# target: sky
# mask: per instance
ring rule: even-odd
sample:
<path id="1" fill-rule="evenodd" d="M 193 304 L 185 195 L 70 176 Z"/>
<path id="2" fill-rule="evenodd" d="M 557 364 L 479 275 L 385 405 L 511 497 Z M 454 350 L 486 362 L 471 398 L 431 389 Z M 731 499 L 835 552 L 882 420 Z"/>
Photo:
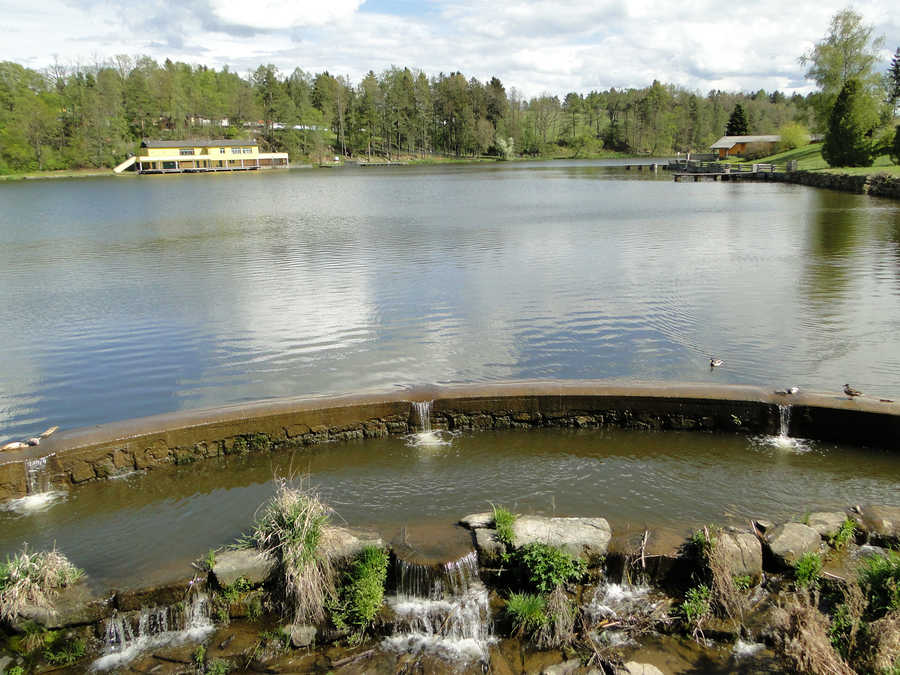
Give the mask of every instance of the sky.
<path id="1" fill-rule="evenodd" d="M 484 81 L 495 76 L 525 97 L 626 87 L 646 87 L 655 79 L 705 93 L 710 90 L 807 92 L 813 89 L 797 59 L 825 36 L 831 16 L 848 5 L 845 0 L 761 0 L 727 3 L 716 0 L 569 0 L 565 2 L 542 0 L 191 0 L 1 0 L 4 29 L 0 58 L 40 70 L 56 61 L 64 65 L 91 65 L 121 54 L 229 68 L 242 74 L 270 62 L 287 75 L 298 67 L 313 74 L 325 70 L 358 82 L 369 69 L 378 73 L 394 65 L 421 69 L 429 75 L 459 71 Z M 900 45 L 900 7 L 895 0 L 863 0 L 850 5 L 885 38 L 881 67 L 886 69 L 894 50 Z"/>

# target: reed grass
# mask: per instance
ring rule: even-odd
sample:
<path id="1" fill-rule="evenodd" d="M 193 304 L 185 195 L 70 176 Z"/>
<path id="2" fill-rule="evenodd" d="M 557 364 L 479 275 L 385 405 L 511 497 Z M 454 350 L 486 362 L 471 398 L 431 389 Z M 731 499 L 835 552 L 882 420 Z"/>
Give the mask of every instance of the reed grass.
<path id="1" fill-rule="evenodd" d="M 54 548 L 50 551 L 29 551 L 27 547 L 0 565 L 0 619 L 11 620 L 21 613 L 26 606 L 34 606 L 49 610 L 53 610 L 53 599 L 60 589 L 72 584 L 83 576 L 83 571 L 72 564 L 65 556 Z"/>

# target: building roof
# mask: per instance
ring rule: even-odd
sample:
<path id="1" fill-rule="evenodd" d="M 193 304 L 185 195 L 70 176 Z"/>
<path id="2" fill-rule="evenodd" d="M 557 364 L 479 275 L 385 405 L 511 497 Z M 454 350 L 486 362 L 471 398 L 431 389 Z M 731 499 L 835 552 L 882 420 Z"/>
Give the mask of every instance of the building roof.
<path id="1" fill-rule="evenodd" d="M 152 148 L 176 148 L 199 147 L 224 147 L 247 146 L 257 146 L 259 142 L 251 140 L 226 140 L 196 139 L 174 140 L 158 140 L 144 139 L 141 144 L 141 147 Z"/>
<path id="2" fill-rule="evenodd" d="M 740 136 L 723 136 L 709 147 L 712 149 L 729 149 L 739 143 L 763 143 L 768 142 L 775 143 L 780 141 L 780 135 L 744 135 Z"/>

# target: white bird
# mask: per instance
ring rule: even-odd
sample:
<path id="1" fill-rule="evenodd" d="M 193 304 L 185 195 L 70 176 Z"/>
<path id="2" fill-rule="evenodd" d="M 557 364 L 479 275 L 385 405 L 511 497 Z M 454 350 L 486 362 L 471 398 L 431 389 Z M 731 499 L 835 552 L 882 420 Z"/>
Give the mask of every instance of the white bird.
<path id="1" fill-rule="evenodd" d="M 791 395 L 797 394 L 799 391 L 799 387 L 795 386 L 791 386 L 791 387 L 787 389 L 787 393 Z"/>
<path id="2" fill-rule="evenodd" d="M 32 437 L 27 440 L 27 444 L 30 446 L 36 446 L 40 444 L 40 437 Z"/>
<path id="3" fill-rule="evenodd" d="M 723 360 L 718 358 L 714 357 L 710 358 L 710 368 L 715 368 L 724 365 L 724 361 Z"/>

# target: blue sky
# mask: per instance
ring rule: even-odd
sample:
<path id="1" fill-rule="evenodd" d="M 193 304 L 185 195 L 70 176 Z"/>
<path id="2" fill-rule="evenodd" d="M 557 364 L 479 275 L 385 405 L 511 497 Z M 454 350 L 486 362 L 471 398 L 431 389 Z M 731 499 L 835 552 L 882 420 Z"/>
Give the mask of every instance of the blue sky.
<path id="1" fill-rule="evenodd" d="M 566 3 L 544 0 L 367 0 L 253 0 L 143 0 L 138 6 L 129 0 L 3 0 L 7 39 L 0 46 L 0 58 L 40 69 L 57 59 L 63 65 L 96 64 L 119 54 L 177 60 L 246 72 L 260 64 L 272 63 L 286 74 L 298 67 L 313 73 L 325 70 L 357 82 L 369 69 L 379 72 L 393 65 L 416 67 L 430 75 L 458 70 L 483 80 L 496 76 L 523 96 L 646 85 L 657 79 L 706 93 L 709 89 L 809 91 L 797 58 L 825 35 L 831 16 L 845 6 L 845 2 L 800 0 L 789 3 L 772 0 L 727 4 L 714 0 L 687 0 L 678 4 L 662 0 L 570 0 Z M 883 68 L 900 42 L 900 12 L 894 0 L 865 0 L 852 4 L 885 40 Z"/>

